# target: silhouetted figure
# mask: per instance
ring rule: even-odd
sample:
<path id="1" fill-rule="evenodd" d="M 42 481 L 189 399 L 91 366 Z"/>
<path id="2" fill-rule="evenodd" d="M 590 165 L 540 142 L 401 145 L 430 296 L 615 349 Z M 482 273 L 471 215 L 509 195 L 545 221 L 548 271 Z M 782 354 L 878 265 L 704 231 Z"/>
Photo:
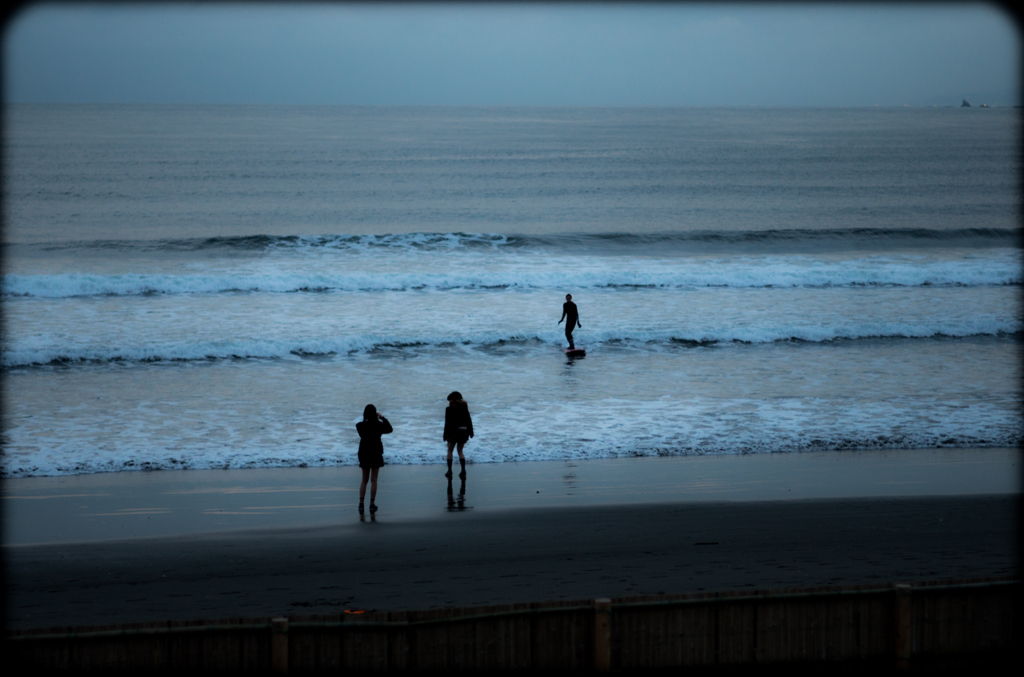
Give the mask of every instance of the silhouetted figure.
<path id="1" fill-rule="evenodd" d="M 565 331 L 565 335 L 568 342 L 570 350 L 575 349 L 572 333 L 577 326 L 582 327 L 579 318 L 578 310 L 576 304 L 572 302 L 572 298 L 571 294 L 566 294 L 566 301 L 563 305 L 563 312 L 562 317 L 557 324 L 561 324 L 562 320 L 567 320 Z"/>
<path id="2" fill-rule="evenodd" d="M 445 412 L 445 425 L 442 439 L 447 442 L 447 468 L 446 477 L 452 478 L 453 449 L 457 448 L 461 467 L 460 478 L 466 478 L 465 466 L 466 462 L 463 451 L 464 444 L 474 436 L 473 426 L 467 403 L 458 391 L 454 391 L 447 396 L 449 404 Z"/>
<path id="3" fill-rule="evenodd" d="M 370 502 L 370 511 L 371 515 L 377 511 L 375 500 L 377 485 L 378 471 L 384 464 L 381 436 L 393 432 L 393 428 L 386 418 L 378 412 L 373 404 L 368 404 L 364 409 L 363 420 L 355 425 L 360 438 L 358 453 L 359 465 L 362 471 L 362 481 L 360 486 L 358 511 L 362 515 L 364 511 L 364 499 L 368 479 L 371 485 Z"/>
<path id="4" fill-rule="evenodd" d="M 461 477 L 461 483 L 457 499 L 453 493 L 452 478 L 449 475 L 447 485 L 448 511 L 465 510 L 466 477 Z"/>

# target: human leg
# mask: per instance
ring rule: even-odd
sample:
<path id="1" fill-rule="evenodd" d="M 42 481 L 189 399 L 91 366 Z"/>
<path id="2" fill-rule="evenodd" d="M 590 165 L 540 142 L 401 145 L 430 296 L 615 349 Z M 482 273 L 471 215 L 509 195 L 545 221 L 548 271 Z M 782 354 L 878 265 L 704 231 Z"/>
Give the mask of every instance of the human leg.
<path id="1" fill-rule="evenodd" d="M 457 443 L 457 451 L 461 467 L 460 478 L 466 478 L 466 469 L 465 471 L 466 460 L 463 451 L 464 446 L 465 442 L 463 441 Z"/>
<path id="2" fill-rule="evenodd" d="M 359 491 L 359 512 L 362 513 L 364 509 L 363 507 L 367 484 L 370 474 L 370 468 L 361 467 L 362 474 L 362 478 Z M 374 485 L 374 493 L 375 491 L 375 483 Z"/>
<path id="3" fill-rule="evenodd" d="M 565 331 L 565 335 L 567 340 L 569 344 L 569 349 L 574 349 L 574 343 L 572 334 L 575 328 L 576 327 L 567 325 Z"/>
<path id="4" fill-rule="evenodd" d="M 456 444 L 454 440 L 447 440 L 447 468 L 446 477 L 451 478 L 452 474 L 453 451 Z M 461 446 L 460 448 L 460 457 L 461 455 Z"/>
<path id="5" fill-rule="evenodd" d="M 375 498 L 377 491 L 379 468 L 372 468 L 370 471 L 370 510 L 371 514 L 375 512 L 377 508 L 375 504 Z"/>

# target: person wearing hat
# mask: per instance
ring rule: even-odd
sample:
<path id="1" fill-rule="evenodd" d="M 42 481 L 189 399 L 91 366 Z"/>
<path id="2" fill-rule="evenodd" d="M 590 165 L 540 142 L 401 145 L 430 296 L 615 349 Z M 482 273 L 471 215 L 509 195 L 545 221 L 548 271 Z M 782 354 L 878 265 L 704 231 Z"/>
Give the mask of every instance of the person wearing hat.
<path id="1" fill-rule="evenodd" d="M 466 478 L 465 461 L 463 450 L 465 443 L 474 436 L 473 426 L 467 403 L 458 391 L 454 391 L 447 396 L 449 405 L 446 409 L 443 439 L 447 444 L 447 468 L 446 477 L 452 478 L 453 449 L 457 449 L 461 467 L 460 478 Z"/>

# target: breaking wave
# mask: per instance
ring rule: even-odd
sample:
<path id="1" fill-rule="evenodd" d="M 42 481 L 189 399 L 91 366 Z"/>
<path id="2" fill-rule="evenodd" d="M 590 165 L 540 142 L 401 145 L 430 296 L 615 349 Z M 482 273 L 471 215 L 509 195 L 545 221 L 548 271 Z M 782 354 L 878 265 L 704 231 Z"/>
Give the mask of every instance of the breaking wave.
<path id="1" fill-rule="evenodd" d="M 561 346 L 564 340 L 560 330 L 542 334 L 501 335 L 494 333 L 454 337 L 450 335 L 393 336 L 369 335 L 329 338 L 284 340 L 262 339 L 172 343 L 161 345 L 111 347 L 103 346 L 60 347 L 21 345 L 4 350 L 1 360 L 3 368 L 88 363 L 104 363 L 185 362 L 242 359 L 269 359 L 327 357 L 385 350 L 426 350 L 458 346 L 485 349 L 511 344 L 525 346 Z M 589 349 L 622 344 L 666 346 L 710 346 L 724 344 L 767 344 L 781 342 L 826 343 L 845 340 L 962 338 L 992 336 L 1016 336 L 1022 331 L 1019 323 L 1009 319 L 985 317 L 954 321 L 939 320 L 929 323 L 880 322 L 834 326 L 817 323 L 760 327 L 741 327 L 712 330 L 615 331 L 588 331 L 586 339 Z"/>
<path id="2" fill-rule="evenodd" d="M 738 288 L 781 287 L 916 286 L 963 286 L 1018 285 L 1022 282 L 1021 262 L 1015 252 L 1000 256 L 976 257 L 958 260 L 920 260 L 885 257 L 870 257 L 836 261 L 808 260 L 798 257 L 733 258 L 722 260 L 650 260 L 632 266 L 604 260 L 569 267 L 528 260 L 513 268 L 490 260 L 469 261 L 450 272 L 404 270 L 396 263 L 387 264 L 396 270 L 381 272 L 366 271 L 346 272 L 287 270 L 251 273 L 181 274 L 131 274 L 109 275 L 78 273 L 42 275 L 5 274 L 2 287 L 3 295 L 43 298 L 66 298 L 96 296 L 126 296 L 156 294 L 210 294 L 240 292 L 286 293 L 480 289 L 659 288 L 729 287 Z"/>

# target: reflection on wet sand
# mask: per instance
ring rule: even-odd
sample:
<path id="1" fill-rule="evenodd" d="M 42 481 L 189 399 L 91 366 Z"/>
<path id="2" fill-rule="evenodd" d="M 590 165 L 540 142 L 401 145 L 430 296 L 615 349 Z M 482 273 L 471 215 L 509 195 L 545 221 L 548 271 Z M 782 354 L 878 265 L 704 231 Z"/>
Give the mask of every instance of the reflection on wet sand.
<path id="1" fill-rule="evenodd" d="M 451 512 L 464 510 L 468 507 L 465 504 L 466 482 L 466 477 L 461 477 L 460 488 L 457 497 L 453 494 L 453 485 L 452 478 L 449 477 L 447 481 L 447 510 Z"/>

